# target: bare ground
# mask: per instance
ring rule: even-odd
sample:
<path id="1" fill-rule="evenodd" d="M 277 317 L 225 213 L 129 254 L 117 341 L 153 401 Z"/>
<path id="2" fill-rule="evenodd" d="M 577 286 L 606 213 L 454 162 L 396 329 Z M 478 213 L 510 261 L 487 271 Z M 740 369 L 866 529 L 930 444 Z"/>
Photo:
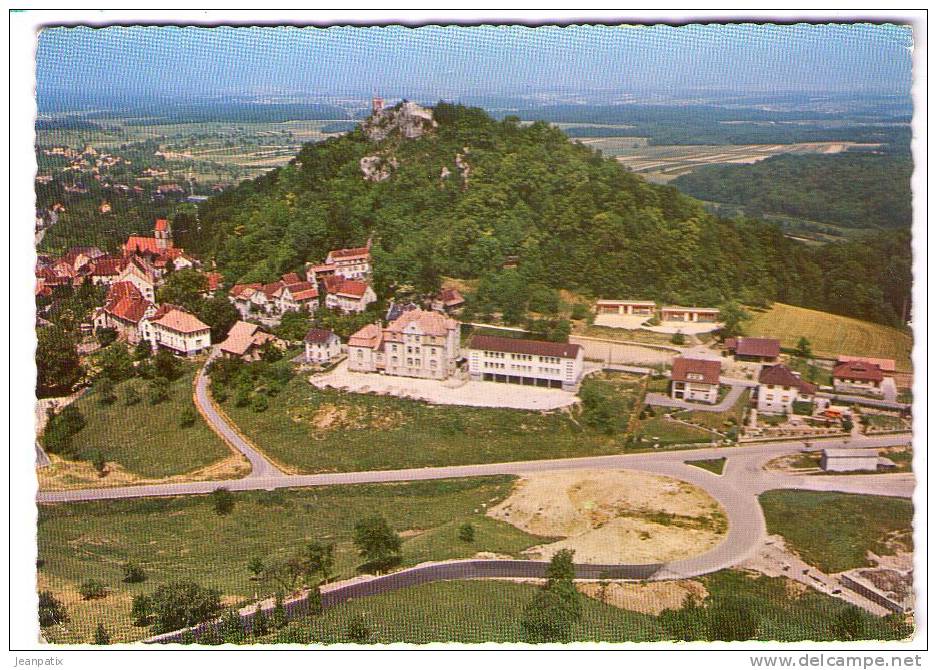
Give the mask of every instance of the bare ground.
<path id="1" fill-rule="evenodd" d="M 666 609 L 677 610 L 682 608 L 688 596 L 702 600 L 709 594 L 702 583 L 694 580 L 677 580 L 675 581 L 639 583 L 627 582 L 576 582 L 577 589 L 583 594 L 618 608 L 657 616 Z"/>
<path id="2" fill-rule="evenodd" d="M 574 549 L 576 561 L 582 563 L 646 563 L 670 561 L 702 553 L 719 543 L 728 525 L 721 507 L 701 489 L 673 478 L 625 470 L 611 471 L 565 471 L 533 474 L 523 478 L 509 497 L 487 513 L 532 534 L 564 538 L 559 541 L 530 548 L 524 552 L 532 558 L 547 559 L 560 549 Z"/>

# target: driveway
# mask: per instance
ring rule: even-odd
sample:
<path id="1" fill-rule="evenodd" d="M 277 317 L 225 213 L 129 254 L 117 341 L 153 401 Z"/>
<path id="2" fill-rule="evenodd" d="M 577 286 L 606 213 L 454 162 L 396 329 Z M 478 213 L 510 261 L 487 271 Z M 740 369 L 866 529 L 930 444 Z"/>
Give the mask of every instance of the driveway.
<path id="1" fill-rule="evenodd" d="M 754 386 L 752 382 L 723 378 L 719 381 L 731 387 L 721 402 L 711 405 L 677 400 L 660 393 L 646 393 L 645 403 L 654 406 L 666 407 L 717 413 L 726 411 L 732 408 L 745 390 Z"/>

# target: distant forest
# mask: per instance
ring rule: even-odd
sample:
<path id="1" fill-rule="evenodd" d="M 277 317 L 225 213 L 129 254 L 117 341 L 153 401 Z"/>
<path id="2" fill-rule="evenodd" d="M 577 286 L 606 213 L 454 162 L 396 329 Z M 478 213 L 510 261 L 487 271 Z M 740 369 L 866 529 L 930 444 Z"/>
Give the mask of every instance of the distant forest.
<path id="1" fill-rule="evenodd" d="M 910 184 L 913 164 L 909 154 L 847 153 L 831 155 L 782 155 L 749 165 L 713 165 L 702 167 L 673 181 L 673 185 L 689 195 L 708 201 L 741 205 L 749 216 L 758 217 L 766 213 L 783 214 L 853 229 L 901 229 L 910 227 L 912 220 L 912 196 Z"/>

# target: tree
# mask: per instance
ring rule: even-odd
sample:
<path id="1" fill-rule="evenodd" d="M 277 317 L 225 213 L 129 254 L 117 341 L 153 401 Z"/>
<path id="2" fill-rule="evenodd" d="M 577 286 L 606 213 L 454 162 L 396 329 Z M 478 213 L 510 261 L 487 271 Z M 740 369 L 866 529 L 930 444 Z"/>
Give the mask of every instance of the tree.
<path id="1" fill-rule="evenodd" d="M 684 345 L 686 340 L 685 335 L 681 331 L 677 331 L 672 335 L 671 340 L 671 344 L 675 345 L 680 346 Z"/>
<path id="2" fill-rule="evenodd" d="M 282 595 L 278 592 L 275 597 L 275 604 L 271 615 L 270 622 L 274 629 L 282 629 L 288 623 L 287 614 L 284 605 Z"/>
<path id="3" fill-rule="evenodd" d="M 95 631 L 93 640 L 93 644 L 98 645 L 108 645 L 111 643 L 110 636 L 103 624 L 104 623 L 99 623 Z"/>
<path id="4" fill-rule="evenodd" d="M 270 625 L 267 616 L 259 603 L 256 607 L 254 614 L 250 621 L 250 631 L 253 637 L 260 637 L 269 633 Z"/>
<path id="5" fill-rule="evenodd" d="M 37 330 L 37 346 L 35 358 L 37 369 L 37 396 L 43 398 L 69 394 L 85 374 L 78 355 L 76 339 L 67 331 L 57 325 Z"/>
<path id="6" fill-rule="evenodd" d="M 578 303 L 573 306 L 571 313 L 571 319 L 576 320 L 584 320 L 588 318 L 590 314 L 590 311 L 588 306 L 582 303 Z"/>
<path id="7" fill-rule="evenodd" d="M 173 381 L 181 376 L 182 372 L 182 365 L 178 358 L 165 348 L 160 348 L 153 358 L 154 369 L 157 376 L 165 378 L 170 381 Z"/>
<path id="8" fill-rule="evenodd" d="M 213 508 L 216 513 L 220 516 L 224 516 L 230 514 L 234 509 L 236 502 L 234 495 L 226 487 L 218 487 L 210 495 Z"/>
<path id="9" fill-rule="evenodd" d="M 459 539 L 464 542 L 469 543 L 473 542 L 475 537 L 475 531 L 474 526 L 470 523 L 467 522 L 461 526 L 459 530 Z"/>
<path id="10" fill-rule="evenodd" d="M 180 413 L 179 418 L 179 425 L 183 428 L 191 428 L 195 424 L 197 416 L 195 409 L 191 405 L 187 405 Z"/>
<path id="11" fill-rule="evenodd" d="M 278 325 L 273 330 L 274 334 L 284 340 L 291 342 L 302 341 L 311 326 L 310 314 L 303 310 L 299 311 L 290 311 L 283 314 Z"/>
<path id="12" fill-rule="evenodd" d="M 134 369 L 133 360 L 126 346 L 123 342 L 115 342 L 108 347 L 100 352 L 97 361 L 102 375 L 108 378 L 113 382 L 118 382 L 131 378 L 134 374 Z"/>
<path id="13" fill-rule="evenodd" d="M 159 289 L 156 296 L 158 304 L 167 303 L 180 306 L 191 312 L 195 312 L 202 299 L 202 295 L 208 290 L 208 279 L 206 275 L 199 271 L 192 268 L 187 268 L 170 273 L 165 282 Z"/>
<path id="14" fill-rule="evenodd" d="M 152 605 L 150 597 L 144 594 L 135 594 L 132 600 L 131 615 L 134 625 L 140 627 L 149 625 L 152 612 Z"/>
<path id="15" fill-rule="evenodd" d="M 141 339 L 135 346 L 133 352 L 133 357 L 134 361 L 143 361 L 149 359 L 152 355 L 152 345 L 146 340 Z"/>
<path id="16" fill-rule="evenodd" d="M 565 642 L 571 639 L 574 625 L 581 619 L 582 614 L 580 596 L 574 585 L 575 570 L 572 550 L 562 550 L 554 554 L 545 572 L 546 582 L 526 608 L 521 623 L 524 640 L 533 643 L 556 642 Z"/>
<path id="17" fill-rule="evenodd" d="M 572 581 L 575 577 L 575 569 L 573 559 L 574 551 L 566 548 L 555 553 L 552 557 L 546 569 L 545 574 L 547 581 L 547 588 L 550 588 L 557 583 L 563 581 Z"/>
<path id="18" fill-rule="evenodd" d="M 260 413 L 266 411 L 268 408 L 268 401 L 266 396 L 260 392 L 253 395 L 251 402 L 251 409 L 255 412 Z"/>
<path id="19" fill-rule="evenodd" d="M 152 609 L 158 633 L 173 631 L 200 623 L 215 618 L 222 609 L 219 592 L 215 589 L 205 588 L 194 582 L 188 581 L 177 581 L 159 586 L 151 597 Z"/>
<path id="20" fill-rule="evenodd" d="M 39 598 L 38 613 L 40 626 L 44 628 L 50 626 L 64 623 L 68 621 L 68 616 L 66 608 L 63 603 L 54 596 L 50 590 L 39 592 Z"/>
<path id="21" fill-rule="evenodd" d="M 99 403 L 106 406 L 114 403 L 117 399 L 114 383 L 111 377 L 105 375 L 99 378 L 95 383 L 93 388 Z"/>
<path id="22" fill-rule="evenodd" d="M 354 543 L 362 557 L 379 569 L 387 566 L 399 558 L 399 554 L 402 543 L 400 536 L 392 530 L 383 516 L 379 514 L 375 514 L 356 523 L 354 530 Z"/>
<path id="23" fill-rule="evenodd" d="M 169 393 L 170 383 L 168 379 L 164 377 L 157 377 L 149 381 L 147 388 L 147 394 L 148 400 L 151 405 L 156 405 L 169 399 Z"/>
<path id="24" fill-rule="evenodd" d="M 86 422 L 84 416 L 76 406 L 72 404 L 67 406 L 57 413 L 53 410 L 49 410 L 47 423 L 42 438 L 43 446 L 47 452 L 57 454 L 70 454 L 72 450 L 71 438 L 77 433 L 84 428 Z"/>
<path id="25" fill-rule="evenodd" d="M 346 636 L 349 641 L 359 644 L 364 644 L 368 642 L 372 634 L 371 630 L 364 618 L 361 614 L 357 613 L 351 617 L 348 623 L 346 631 Z"/>
<path id="26" fill-rule="evenodd" d="M 124 397 L 123 402 L 125 406 L 132 406 L 138 404 L 141 400 L 139 392 L 132 382 L 125 385 L 123 395 Z"/>
<path id="27" fill-rule="evenodd" d="M 259 579 L 264 570 L 264 562 L 262 558 L 258 556 L 254 556 L 248 563 L 248 569 L 253 579 Z"/>
<path id="28" fill-rule="evenodd" d="M 810 340 L 803 336 L 798 339 L 796 350 L 797 355 L 802 358 L 807 359 L 812 357 L 812 350 Z M 813 374 L 816 374 L 815 370 Z"/>
<path id="29" fill-rule="evenodd" d="M 84 581 L 79 588 L 79 592 L 85 600 L 89 600 L 93 599 L 102 598 L 107 595 L 107 591 L 105 585 L 97 580 L 90 579 Z"/>
<path id="30" fill-rule="evenodd" d="M 218 629 L 225 643 L 239 644 L 243 642 L 245 638 L 244 627 L 240 616 L 235 610 L 228 610 L 221 619 Z"/>
<path id="31" fill-rule="evenodd" d="M 141 583 L 147 579 L 147 575 L 145 569 L 141 566 L 133 561 L 129 561 L 123 566 L 124 580 L 127 583 Z"/>
<path id="32" fill-rule="evenodd" d="M 240 316 L 236 307 L 221 293 L 209 299 L 202 300 L 195 309 L 196 316 L 211 328 L 211 337 L 213 342 L 220 342 L 224 340 L 232 326 L 239 320 Z"/>
<path id="33" fill-rule="evenodd" d="M 328 581 L 331 575 L 334 564 L 334 543 L 324 544 L 317 541 L 313 541 L 306 546 L 305 553 L 305 566 L 307 577 L 312 575 L 319 574 L 324 582 Z"/>
<path id="34" fill-rule="evenodd" d="M 118 334 L 115 329 L 106 327 L 102 328 L 98 328 L 95 333 L 95 336 L 101 348 L 106 347 L 117 340 Z"/>
<path id="35" fill-rule="evenodd" d="M 104 454 L 99 450 L 95 450 L 90 455 L 89 460 L 101 478 L 107 474 L 107 463 Z"/>
<path id="36" fill-rule="evenodd" d="M 719 321 L 724 324 L 721 330 L 723 337 L 736 337 L 742 334 L 742 323 L 752 317 L 735 301 L 728 301 L 720 307 L 719 317 Z"/>

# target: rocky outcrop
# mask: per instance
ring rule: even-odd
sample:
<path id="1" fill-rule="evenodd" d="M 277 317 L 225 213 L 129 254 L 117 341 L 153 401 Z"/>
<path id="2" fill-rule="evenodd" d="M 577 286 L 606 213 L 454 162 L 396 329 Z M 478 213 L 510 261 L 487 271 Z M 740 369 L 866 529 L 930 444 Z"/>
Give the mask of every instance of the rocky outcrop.
<path id="1" fill-rule="evenodd" d="M 362 158 L 359 162 L 359 166 L 366 180 L 376 182 L 380 182 L 389 178 L 398 165 L 397 161 L 394 157 L 387 158 L 380 155 L 370 155 Z"/>
<path id="2" fill-rule="evenodd" d="M 362 128 L 368 138 L 374 142 L 379 142 L 395 134 L 407 139 L 416 139 L 437 126 L 431 109 L 424 108 L 414 102 L 406 101 L 396 106 L 387 108 L 373 114 L 362 124 Z"/>

